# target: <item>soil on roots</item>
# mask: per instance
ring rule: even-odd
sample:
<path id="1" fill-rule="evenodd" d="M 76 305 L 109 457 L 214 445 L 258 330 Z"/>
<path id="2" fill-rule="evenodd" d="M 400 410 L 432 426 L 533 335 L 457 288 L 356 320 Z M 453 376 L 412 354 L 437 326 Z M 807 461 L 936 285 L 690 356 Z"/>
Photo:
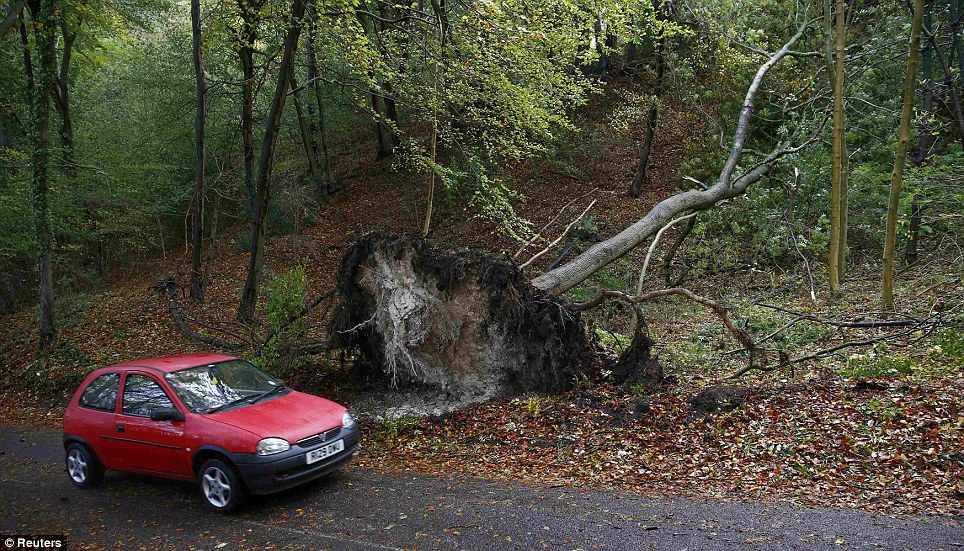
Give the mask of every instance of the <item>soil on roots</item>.
<path id="1" fill-rule="evenodd" d="M 522 272 L 508 261 L 470 251 L 451 253 L 437 250 L 420 238 L 372 234 L 359 239 L 346 250 L 338 274 L 337 288 L 341 302 L 333 318 L 331 330 L 333 343 L 356 358 L 356 374 L 361 380 L 387 382 L 394 386 L 427 388 L 472 401 L 525 392 L 560 392 L 569 389 L 576 380 L 590 376 L 596 349 L 586 335 L 579 313 L 568 303 L 532 287 Z"/>

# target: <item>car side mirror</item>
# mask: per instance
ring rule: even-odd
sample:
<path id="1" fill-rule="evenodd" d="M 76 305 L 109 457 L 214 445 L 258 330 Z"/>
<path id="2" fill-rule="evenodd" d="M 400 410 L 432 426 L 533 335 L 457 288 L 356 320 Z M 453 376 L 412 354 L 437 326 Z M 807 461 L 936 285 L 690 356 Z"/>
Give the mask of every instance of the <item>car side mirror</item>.
<path id="1" fill-rule="evenodd" d="M 163 407 L 154 409 L 151 413 L 150 418 L 153 421 L 166 421 L 181 422 L 185 421 L 185 417 L 183 413 L 176 409 Z"/>

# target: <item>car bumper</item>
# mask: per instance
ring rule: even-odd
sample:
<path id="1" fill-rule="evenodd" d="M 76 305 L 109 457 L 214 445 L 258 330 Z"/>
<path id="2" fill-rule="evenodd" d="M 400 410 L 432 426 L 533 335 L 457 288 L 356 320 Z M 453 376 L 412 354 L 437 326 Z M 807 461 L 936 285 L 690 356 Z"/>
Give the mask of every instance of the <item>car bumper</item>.
<path id="1" fill-rule="evenodd" d="M 351 429 L 342 429 L 339 434 L 320 443 L 307 447 L 293 445 L 288 451 L 269 456 L 259 456 L 255 454 L 232 454 L 231 458 L 238 470 L 249 492 L 253 494 L 268 494 L 282 491 L 319 478 L 345 465 L 357 454 L 359 447 L 360 435 L 357 425 Z M 344 441 L 344 450 L 315 463 L 307 464 L 305 455 L 312 450 L 332 443 L 340 439 Z"/>

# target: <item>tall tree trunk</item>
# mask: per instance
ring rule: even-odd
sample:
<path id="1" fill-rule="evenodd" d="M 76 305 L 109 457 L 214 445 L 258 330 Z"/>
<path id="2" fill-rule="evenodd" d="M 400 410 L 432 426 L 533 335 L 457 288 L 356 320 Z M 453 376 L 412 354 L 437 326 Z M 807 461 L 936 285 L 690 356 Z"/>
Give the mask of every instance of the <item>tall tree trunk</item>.
<path id="1" fill-rule="evenodd" d="M 385 121 L 389 121 L 397 125 L 398 117 L 390 83 L 385 83 L 383 87 L 384 93 L 373 89 L 370 96 L 377 145 L 376 160 L 381 160 L 392 157 L 400 141 L 395 131 Z M 384 31 L 384 24 L 376 18 L 369 17 L 372 22 L 370 30 L 365 14 L 359 11 L 355 14 L 365 34 L 371 33 L 375 37 L 370 39 L 378 48 L 380 54 L 387 55 L 381 44 L 378 34 Z M 440 8 L 437 0 L 433 0 L 432 4 L 437 13 Z"/>
<path id="2" fill-rule="evenodd" d="M 371 94 L 371 101 L 374 118 L 374 124 L 377 146 L 376 160 L 382 160 L 393 156 L 395 143 L 394 134 L 383 121 L 386 119 L 385 111 L 382 107 L 382 97 L 374 90 Z"/>
<path id="3" fill-rule="evenodd" d="M 191 236 L 192 254 L 190 289 L 190 295 L 194 300 L 203 301 L 205 288 L 204 274 L 202 270 L 203 229 L 204 207 L 204 186 L 206 162 L 205 139 L 206 84 L 203 66 L 202 51 L 200 0 L 191 0 L 192 42 L 192 52 L 196 85 L 195 147 L 196 161 L 192 218 L 192 232 Z"/>
<path id="4" fill-rule="evenodd" d="M 841 251 L 846 244 L 842 242 L 843 206 L 845 137 L 844 100 L 845 36 L 845 0 L 836 0 L 836 30 L 833 86 L 834 92 L 831 194 L 830 223 L 830 242 L 828 260 L 829 282 L 832 291 L 839 291 L 841 276 L 841 260 L 845 258 Z M 831 13 L 827 12 L 824 19 L 829 19 Z"/>
<path id="5" fill-rule="evenodd" d="M 300 93 L 295 77 L 292 75 L 290 85 L 292 90 L 292 94 L 296 111 L 297 119 L 306 157 L 308 160 L 309 172 L 315 184 L 315 189 L 322 189 L 324 186 L 324 179 L 321 170 L 318 165 L 316 152 L 317 148 L 314 141 L 313 136 L 309 129 L 308 122 L 303 110 Z"/>
<path id="6" fill-rule="evenodd" d="M 307 101 L 307 108 L 309 119 L 309 130 L 312 136 L 317 136 L 321 148 L 320 152 L 315 148 L 315 154 L 316 159 L 320 156 L 321 167 L 324 181 L 320 183 L 316 194 L 320 197 L 330 194 L 334 191 L 335 183 L 327 141 L 325 126 L 325 111 L 321 88 L 318 80 L 320 76 L 318 68 L 316 48 L 317 17 L 315 3 L 310 3 L 307 9 L 308 18 L 312 25 L 308 28 L 307 51 L 308 64 L 307 69 L 308 83 L 313 93 L 314 101 Z"/>
<path id="7" fill-rule="evenodd" d="M 630 196 L 636 198 L 640 197 L 643 183 L 647 181 L 648 160 L 650 155 L 658 121 L 659 103 L 662 93 L 665 68 L 665 57 L 666 39 L 662 38 L 658 41 L 655 64 L 655 81 L 653 89 L 653 97 L 647 117 L 644 136 L 637 169 L 634 180 L 629 192 Z"/>
<path id="8" fill-rule="evenodd" d="M 40 71 L 35 76 L 29 58 L 25 52 L 25 70 L 28 76 L 28 90 L 33 108 L 33 125 L 34 148 L 32 159 L 32 199 L 35 223 L 35 233 L 38 249 L 39 293 L 39 346 L 42 351 L 51 343 L 55 336 L 53 309 L 54 298 L 52 264 L 52 234 L 49 222 L 48 183 L 50 102 L 55 90 L 57 80 L 55 54 L 55 33 L 56 25 L 54 0 L 32 0 L 27 4 L 32 14 L 35 43 L 40 59 Z"/>
<path id="9" fill-rule="evenodd" d="M 432 120 L 433 125 L 430 138 L 430 158 L 432 165 L 430 168 L 426 211 L 421 235 L 426 238 L 429 234 L 431 229 L 431 225 L 434 208 L 435 182 L 435 169 L 437 146 L 437 120 Z"/>
<path id="10" fill-rule="evenodd" d="M 305 0 L 293 0 L 291 11 L 290 26 L 284 37 L 283 54 L 274 95 L 267 114 L 259 161 L 256 194 L 255 214 L 251 230 L 251 248 L 247 276 L 240 300 L 237 318 L 246 321 L 252 320 L 258 297 L 259 285 L 263 267 L 265 227 L 270 196 L 270 181 L 276 143 L 286 98 L 292 76 L 294 58 L 303 23 L 305 8 Z"/>
<path id="11" fill-rule="evenodd" d="M 903 175 L 910 135 L 910 127 L 914 108 L 920 40 L 924 9 L 924 0 L 915 0 L 913 21 L 910 40 L 907 67 L 904 86 L 904 95 L 895 161 L 891 181 L 886 221 L 882 281 L 882 303 L 885 309 L 893 309 L 895 304 L 893 292 L 894 262 L 894 255 L 896 247 L 896 231 L 900 193 L 903 181 Z"/>
<path id="12" fill-rule="evenodd" d="M 257 37 L 257 28 L 260 6 L 255 0 L 238 0 L 238 7 L 241 15 L 242 23 L 238 39 L 238 54 L 242 69 L 242 102 L 241 125 L 242 151 L 245 187 L 247 200 L 247 213 L 250 223 L 254 224 L 256 196 L 254 177 L 254 160 L 255 159 L 253 129 L 254 93 L 255 84 L 253 55 L 255 41 Z"/>
<path id="13" fill-rule="evenodd" d="M 964 90 L 964 42 L 961 38 L 962 31 L 964 14 L 964 0 L 951 0 L 951 16 L 952 24 L 951 28 L 952 32 L 954 49 L 956 52 L 958 60 L 959 76 L 961 89 Z"/>
<path id="14" fill-rule="evenodd" d="M 914 165 L 919 167 L 925 163 L 930 154 L 934 140 L 933 127 L 930 121 L 933 110 L 936 93 L 933 78 L 933 64 L 932 60 L 935 47 L 933 43 L 929 42 L 924 45 L 921 55 L 921 81 L 923 96 L 923 116 L 919 131 L 918 149 L 914 159 Z M 921 220 L 921 207 L 919 195 L 915 193 L 911 205 L 911 213 L 907 240 L 905 248 L 905 262 L 910 265 L 917 261 L 918 253 L 919 232 Z M 929 35 L 932 29 L 932 5 L 926 5 L 922 33 Z"/>
<path id="15" fill-rule="evenodd" d="M 62 172 L 68 180 L 76 180 L 77 170 L 74 152 L 74 136 L 69 96 L 69 72 L 72 58 L 73 46 L 77 36 L 77 32 L 71 32 L 67 25 L 66 19 L 62 16 L 60 20 L 61 35 L 63 42 L 60 65 L 57 74 L 57 84 L 54 96 L 55 104 L 61 117 L 60 136 L 60 141 L 62 153 Z"/>
<path id="16" fill-rule="evenodd" d="M 949 106 L 953 116 L 958 126 L 958 131 L 960 140 L 964 145 L 964 111 L 962 105 L 960 93 L 954 83 L 954 78 L 951 64 L 940 47 L 936 37 L 930 30 L 930 26 L 928 23 L 922 31 L 942 68 L 944 76 L 943 84 L 947 88 L 950 98 Z"/>

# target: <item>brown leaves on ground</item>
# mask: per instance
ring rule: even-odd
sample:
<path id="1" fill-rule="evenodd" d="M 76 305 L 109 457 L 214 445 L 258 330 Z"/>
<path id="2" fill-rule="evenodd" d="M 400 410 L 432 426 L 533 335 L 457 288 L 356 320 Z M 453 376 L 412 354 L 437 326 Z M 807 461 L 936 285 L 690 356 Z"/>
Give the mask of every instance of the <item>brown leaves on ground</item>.
<path id="1" fill-rule="evenodd" d="M 373 427 L 363 465 L 395 471 L 409 470 L 444 475 L 451 473 L 553 484 L 613 486 L 652 495 L 682 495 L 698 498 L 740 499 L 790 501 L 810 506 L 850 507 L 885 513 L 963 514 L 964 502 L 955 487 L 964 479 L 964 413 L 961 407 L 964 385 L 958 376 L 946 376 L 923 382 L 891 382 L 887 390 L 861 391 L 845 380 L 797 383 L 776 379 L 751 393 L 748 402 L 734 412 L 694 419 L 680 389 L 664 389 L 654 395 L 650 412 L 635 420 L 631 406 L 636 397 L 610 386 L 579 389 L 558 397 L 492 401 L 441 420 Z"/>

